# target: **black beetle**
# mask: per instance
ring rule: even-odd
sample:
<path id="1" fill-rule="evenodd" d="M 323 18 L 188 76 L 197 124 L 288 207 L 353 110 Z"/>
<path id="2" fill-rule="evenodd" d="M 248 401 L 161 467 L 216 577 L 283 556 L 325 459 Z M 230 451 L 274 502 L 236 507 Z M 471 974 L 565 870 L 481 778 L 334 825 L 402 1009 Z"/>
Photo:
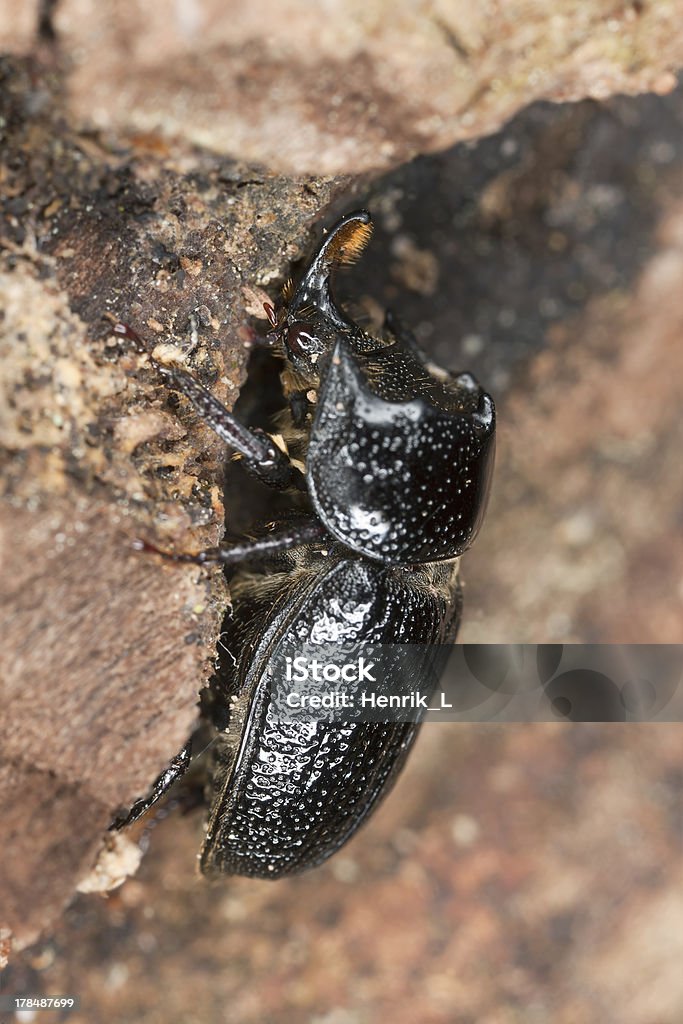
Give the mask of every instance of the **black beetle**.
<path id="1" fill-rule="evenodd" d="M 174 560 L 234 564 L 267 559 L 260 572 L 238 570 L 231 585 L 234 606 L 222 639 L 229 654 L 203 694 L 204 713 L 218 733 L 212 746 L 209 822 L 200 860 L 204 874 L 234 873 L 274 878 L 315 866 L 336 851 L 355 831 L 395 780 L 418 730 L 415 722 L 283 722 L 273 710 L 269 669 L 285 649 L 333 642 L 352 646 L 412 644 L 429 648 L 454 641 L 462 606 L 458 575 L 459 556 L 473 541 L 485 512 L 495 448 L 495 414 L 492 400 L 469 373 L 452 376 L 427 362 L 411 333 L 388 315 L 381 335 L 372 337 L 346 315 L 333 298 L 330 279 L 333 268 L 356 260 L 371 235 L 371 216 L 363 210 L 346 215 L 325 235 L 296 288 L 287 285 L 278 309 L 265 305 L 271 328 L 266 339 L 286 356 L 282 378 L 288 413 L 283 438 L 245 427 L 186 371 L 151 361 L 168 385 L 187 396 L 200 414 L 241 457 L 244 467 L 269 486 L 300 492 L 305 509 L 260 537 L 196 555 L 170 555 Z M 187 747 L 158 779 L 150 797 L 138 803 L 116 828 L 137 818 L 185 771 L 191 757 Z M 142 346 L 133 329 L 120 323 L 113 330 Z"/>

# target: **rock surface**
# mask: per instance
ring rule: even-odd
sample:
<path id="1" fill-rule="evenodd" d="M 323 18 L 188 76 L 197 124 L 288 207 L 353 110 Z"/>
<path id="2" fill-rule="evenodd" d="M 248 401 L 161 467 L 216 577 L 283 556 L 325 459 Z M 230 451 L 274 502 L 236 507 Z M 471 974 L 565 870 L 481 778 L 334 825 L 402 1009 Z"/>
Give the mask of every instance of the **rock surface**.
<path id="1" fill-rule="evenodd" d="M 252 315 L 305 243 L 308 229 L 335 188 L 329 183 L 254 175 L 248 167 L 209 157 L 188 176 L 162 167 L 146 156 L 115 155 L 68 128 L 59 99 L 58 81 L 36 63 L 4 60 L 0 66 L 2 209 L 0 215 L 0 441 L 3 463 L 0 509 L 2 644 L 0 651 L 0 760 L 4 785 L 3 838 L 10 855 L 0 876 L 0 927 L 11 927 L 17 944 L 31 940 L 61 907 L 89 866 L 113 811 L 143 793 L 191 732 L 198 689 L 211 669 L 227 595 L 221 572 L 166 565 L 131 550 L 135 536 L 154 538 L 163 546 L 195 551 L 216 543 L 223 526 L 222 468 L 225 449 L 185 406 L 167 395 L 141 357 L 122 347 L 104 316 L 127 319 L 154 340 L 175 342 L 175 354 L 231 406 L 239 392 L 253 331 Z"/>
<path id="2" fill-rule="evenodd" d="M 187 0 L 141 5 L 133 0 L 60 0 L 54 21 L 57 35 L 73 66 L 68 85 L 71 110 L 80 123 L 180 155 L 199 145 L 289 173 L 354 173 L 397 165 L 419 153 L 434 151 L 496 130 L 519 109 L 537 99 L 574 100 L 588 96 L 602 99 L 616 92 L 668 91 L 674 86 L 673 72 L 683 64 L 683 21 L 678 0 L 661 0 L 657 3 L 567 0 L 550 4 L 537 0 L 497 0 L 476 4 L 461 0 L 372 0 L 330 0 L 321 8 L 300 0 L 250 5 L 233 0 Z M 9 43 L 19 49 L 27 46 L 29 20 L 25 11 L 18 22 L 8 6 L 0 25 Z"/>

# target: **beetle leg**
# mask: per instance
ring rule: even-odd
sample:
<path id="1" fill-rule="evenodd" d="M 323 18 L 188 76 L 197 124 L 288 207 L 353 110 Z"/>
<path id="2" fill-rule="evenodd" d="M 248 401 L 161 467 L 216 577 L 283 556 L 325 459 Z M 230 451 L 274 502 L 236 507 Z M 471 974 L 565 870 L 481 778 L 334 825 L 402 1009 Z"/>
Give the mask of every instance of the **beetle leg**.
<path id="1" fill-rule="evenodd" d="M 157 778 L 148 794 L 134 803 L 127 814 L 117 816 L 109 827 L 109 831 L 118 831 L 136 821 L 160 799 L 188 770 L 192 754 L 192 742 L 187 743 Z"/>
<path id="2" fill-rule="evenodd" d="M 283 489 L 294 486 L 305 489 L 305 483 L 302 472 L 293 465 L 286 453 L 282 451 L 268 434 L 259 428 L 249 428 L 240 423 L 216 398 L 187 372 L 178 368 L 155 363 L 155 367 L 169 387 L 180 392 L 189 399 L 203 421 L 226 443 L 241 455 L 246 469 L 263 482 L 274 488 Z"/>
<path id="3" fill-rule="evenodd" d="M 294 524 L 290 523 L 279 524 L 267 537 L 249 539 L 221 547 L 209 549 L 194 554 L 168 552 L 145 540 L 136 540 L 135 547 L 139 550 L 155 553 L 171 561 L 198 564 L 216 564 L 233 565 L 249 560 L 259 560 L 295 547 L 331 539 L 327 530 L 316 518 Z"/>
<path id="4" fill-rule="evenodd" d="M 460 387 L 466 390 L 476 394 L 480 389 L 478 382 L 472 374 L 468 372 L 462 372 L 451 376 L 451 380 Z"/>
<path id="5" fill-rule="evenodd" d="M 292 393 L 289 400 L 292 421 L 295 427 L 300 429 L 305 427 L 310 412 L 314 407 L 313 403 L 309 400 L 307 391 L 300 390 Z"/>
<path id="6" fill-rule="evenodd" d="M 227 444 L 241 455 L 246 469 L 263 482 L 277 489 L 285 489 L 293 486 L 305 490 L 305 481 L 302 473 L 266 432 L 258 428 L 247 428 L 202 385 L 183 369 L 165 365 L 150 355 L 150 362 L 168 387 L 181 393 L 188 398 L 203 421 Z M 149 352 L 148 348 L 137 333 L 126 324 L 118 323 L 113 328 L 115 333 L 132 340 L 140 351 Z"/>

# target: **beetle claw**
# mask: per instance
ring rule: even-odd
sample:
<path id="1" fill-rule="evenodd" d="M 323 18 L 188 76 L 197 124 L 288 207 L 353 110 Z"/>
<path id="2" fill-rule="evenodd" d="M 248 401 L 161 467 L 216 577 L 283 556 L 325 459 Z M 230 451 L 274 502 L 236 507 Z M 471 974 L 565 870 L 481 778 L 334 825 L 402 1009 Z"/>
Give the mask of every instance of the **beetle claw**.
<path id="1" fill-rule="evenodd" d="M 132 542 L 132 546 L 134 550 L 149 553 L 156 554 L 168 560 L 177 561 L 184 560 L 189 556 L 180 555 L 173 552 L 166 551 L 160 548 L 151 542 L 141 538 L 135 538 Z"/>
<path id="2" fill-rule="evenodd" d="M 117 335 L 125 338 L 133 343 L 138 351 L 143 353 L 148 351 L 148 348 L 139 334 L 129 325 L 122 322 L 115 322 L 112 328 L 112 332 Z"/>

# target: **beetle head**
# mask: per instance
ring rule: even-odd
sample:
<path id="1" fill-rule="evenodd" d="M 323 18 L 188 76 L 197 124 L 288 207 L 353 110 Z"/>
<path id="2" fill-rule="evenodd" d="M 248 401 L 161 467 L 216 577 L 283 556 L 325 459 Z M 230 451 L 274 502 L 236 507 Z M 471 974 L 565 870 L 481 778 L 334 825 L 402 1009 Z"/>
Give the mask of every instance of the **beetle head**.
<path id="1" fill-rule="evenodd" d="M 317 365 L 321 357 L 331 351 L 340 333 L 356 333 L 359 329 L 335 302 L 330 284 L 334 267 L 352 264 L 362 253 L 370 238 L 372 231 L 371 215 L 366 211 L 360 210 L 342 217 L 323 238 L 297 286 L 286 285 L 283 296 L 285 302 L 277 311 L 268 303 L 265 308 L 271 327 L 268 337 L 283 344 L 286 356 L 296 369 L 308 376 L 318 376 Z"/>

